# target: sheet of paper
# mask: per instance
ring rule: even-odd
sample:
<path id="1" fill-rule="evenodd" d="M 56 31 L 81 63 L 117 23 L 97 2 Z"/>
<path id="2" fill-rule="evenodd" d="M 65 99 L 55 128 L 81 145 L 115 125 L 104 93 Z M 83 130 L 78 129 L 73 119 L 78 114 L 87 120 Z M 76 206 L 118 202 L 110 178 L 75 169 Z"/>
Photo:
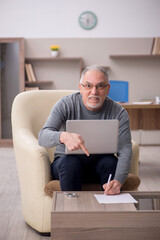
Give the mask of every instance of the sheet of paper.
<path id="1" fill-rule="evenodd" d="M 112 195 L 98 194 L 94 194 L 94 195 L 99 203 L 102 204 L 123 203 L 137 203 L 137 201 L 130 195 L 132 194 L 126 193 L 122 193 L 117 195 Z"/>

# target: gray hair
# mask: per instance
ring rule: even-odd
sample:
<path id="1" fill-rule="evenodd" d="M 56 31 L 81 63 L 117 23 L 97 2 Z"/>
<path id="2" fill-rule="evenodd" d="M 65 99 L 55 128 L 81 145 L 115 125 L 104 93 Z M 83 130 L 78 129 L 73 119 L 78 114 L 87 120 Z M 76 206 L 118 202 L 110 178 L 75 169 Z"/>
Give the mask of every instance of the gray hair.
<path id="1" fill-rule="evenodd" d="M 108 74 L 105 68 L 101 66 L 97 65 L 90 65 L 92 66 L 88 66 L 83 70 L 81 74 L 80 83 L 84 82 L 83 81 L 83 78 L 86 72 L 91 71 L 93 70 L 98 71 L 103 73 L 106 79 L 107 83 L 109 83 Z"/>

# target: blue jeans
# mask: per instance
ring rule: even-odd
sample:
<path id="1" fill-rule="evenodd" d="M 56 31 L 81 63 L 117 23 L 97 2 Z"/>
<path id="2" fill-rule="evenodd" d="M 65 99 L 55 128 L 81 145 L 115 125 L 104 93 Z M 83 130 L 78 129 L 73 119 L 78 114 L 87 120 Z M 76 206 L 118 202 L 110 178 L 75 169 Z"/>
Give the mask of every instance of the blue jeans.
<path id="1" fill-rule="evenodd" d="M 57 157 L 53 162 L 51 165 L 51 169 L 53 177 L 53 179 L 58 180 L 60 180 L 60 183 L 62 191 L 81 191 L 81 187 L 82 183 L 98 183 L 102 185 L 107 182 L 110 173 L 111 175 L 112 173 L 112 180 L 114 177 L 118 159 L 117 158 L 117 157 L 112 154 L 98 154 L 96 155 L 91 155 L 88 157 L 85 155 L 65 155 L 61 157 Z"/>

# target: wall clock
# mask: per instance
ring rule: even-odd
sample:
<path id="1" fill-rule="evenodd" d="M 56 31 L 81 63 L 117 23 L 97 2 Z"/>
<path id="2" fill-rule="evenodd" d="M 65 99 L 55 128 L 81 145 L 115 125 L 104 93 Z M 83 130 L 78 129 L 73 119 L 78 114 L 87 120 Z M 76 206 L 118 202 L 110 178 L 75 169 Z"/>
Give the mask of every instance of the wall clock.
<path id="1" fill-rule="evenodd" d="M 89 11 L 85 11 L 84 13 L 83 11 L 79 17 L 79 23 L 82 28 L 86 30 L 90 30 L 94 28 L 96 26 L 97 22 L 97 18 L 95 14 L 93 12 Z"/>

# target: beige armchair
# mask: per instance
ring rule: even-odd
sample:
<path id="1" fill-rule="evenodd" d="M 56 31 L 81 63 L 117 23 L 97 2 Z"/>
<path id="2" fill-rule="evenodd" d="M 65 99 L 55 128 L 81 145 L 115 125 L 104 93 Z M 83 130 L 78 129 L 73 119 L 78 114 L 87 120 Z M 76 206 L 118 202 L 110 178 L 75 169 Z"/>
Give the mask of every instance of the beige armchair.
<path id="1" fill-rule="evenodd" d="M 14 100 L 12 108 L 12 124 L 13 142 L 17 167 L 18 171 L 21 192 L 23 216 L 27 224 L 39 232 L 42 233 L 50 232 L 51 228 L 50 220 L 51 218 L 52 194 L 54 190 L 60 190 L 59 181 L 55 181 L 51 179 L 50 163 L 53 161 L 54 148 L 49 149 L 39 146 L 37 139 L 39 130 L 42 128 L 50 112 L 52 107 L 59 99 L 76 91 L 70 90 L 38 90 L 36 91 L 31 91 L 18 94 Z M 133 180 L 138 175 L 139 157 L 139 147 L 133 140 L 133 150 L 132 163 L 130 172 L 132 173 L 122 188 L 125 190 L 135 190 L 138 186 L 140 182 L 138 176 L 135 184 Z M 95 186 L 84 186 L 84 190 L 95 190 Z"/>

